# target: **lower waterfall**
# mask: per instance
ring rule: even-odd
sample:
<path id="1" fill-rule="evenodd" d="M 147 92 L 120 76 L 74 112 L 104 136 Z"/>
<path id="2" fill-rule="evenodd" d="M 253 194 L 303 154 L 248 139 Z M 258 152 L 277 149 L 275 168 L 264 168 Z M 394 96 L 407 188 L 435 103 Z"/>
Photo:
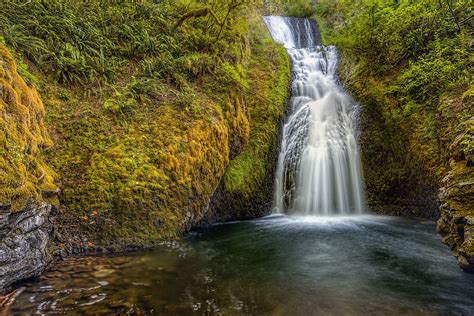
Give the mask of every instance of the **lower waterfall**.
<path id="1" fill-rule="evenodd" d="M 338 52 L 334 46 L 325 47 L 319 44 L 317 27 L 313 21 L 303 19 L 273 16 L 263 18 L 274 40 L 284 45 L 291 59 L 293 80 L 288 114 L 283 127 L 281 149 L 279 156 L 275 182 L 274 212 L 279 213 L 330 216 L 335 215 L 362 214 L 364 207 L 364 197 L 361 171 L 360 154 L 357 142 L 357 132 L 356 125 L 358 109 L 357 105 L 338 83 L 336 73 Z"/>

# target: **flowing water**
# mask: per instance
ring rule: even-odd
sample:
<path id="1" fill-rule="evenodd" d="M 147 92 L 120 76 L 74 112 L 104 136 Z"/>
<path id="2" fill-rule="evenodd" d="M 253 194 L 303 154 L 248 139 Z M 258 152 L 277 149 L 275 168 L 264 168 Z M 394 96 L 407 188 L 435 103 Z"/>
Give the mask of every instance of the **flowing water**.
<path id="1" fill-rule="evenodd" d="M 317 26 L 309 20 L 284 17 L 271 16 L 264 19 L 275 41 L 284 44 L 291 59 L 293 76 L 289 115 L 284 125 L 276 178 L 275 211 L 279 213 L 296 213 L 310 215 L 332 215 L 361 214 L 364 208 L 364 203 L 360 161 L 356 129 L 357 106 L 338 84 L 336 76 L 337 52 L 334 46 L 319 46 Z"/>
<path id="2" fill-rule="evenodd" d="M 391 217 L 356 216 L 335 218 L 313 217 L 289 217 L 282 215 L 275 215 L 260 220 L 222 224 L 191 234 L 183 241 L 164 244 L 152 252 L 108 257 L 71 258 L 57 265 L 37 281 L 26 285 L 26 290 L 17 298 L 13 311 L 17 315 L 44 314 L 124 314 L 128 313 L 149 314 L 192 314 L 320 315 L 472 315 L 474 310 L 474 276 L 461 272 L 448 248 L 442 244 L 435 232 L 435 223 Z"/>

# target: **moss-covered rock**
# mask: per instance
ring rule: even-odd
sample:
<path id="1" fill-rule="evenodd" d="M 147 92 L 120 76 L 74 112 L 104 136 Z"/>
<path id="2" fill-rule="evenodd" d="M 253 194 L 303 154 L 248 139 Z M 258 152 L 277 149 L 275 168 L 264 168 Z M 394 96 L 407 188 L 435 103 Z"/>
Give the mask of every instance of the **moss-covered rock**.
<path id="1" fill-rule="evenodd" d="M 290 75 L 290 66 L 288 57 L 284 48 L 273 44 L 269 37 L 266 29 L 259 29 L 258 37 L 260 42 L 252 47 L 252 56 L 249 67 L 253 70 L 249 76 L 250 89 L 247 100 L 248 100 L 250 123 L 250 134 L 248 142 L 240 154 L 231 161 L 226 170 L 224 176 L 211 201 L 210 210 L 200 224 L 231 219 L 248 219 L 268 214 L 271 210 L 273 193 L 274 175 L 278 153 L 280 129 L 289 89 Z"/>
<path id="2" fill-rule="evenodd" d="M 362 109 L 360 118 L 361 138 L 360 136 L 361 154 L 368 206 L 374 212 L 391 215 L 437 218 L 438 214 L 438 203 L 437 192 L 444 168 L 445 163 L 440 155 L 447 155 L 437 151 L 441 149 L 437 139 L 428 133 L 425 128 L 430 118 L 418 112 L 404 113 L 397 99 L 386 92 L 390 89 L 390 77 L 371 76 L 367 73 L 359 74 L 364 65 L 359 63 L 356 56 L 342 49 L 339 73 L 342 82 L 361 105 Z"/>
<path id="3" fill-rule="evenodd" d="M 56 189 L 54 182 L 55 174 L 45 161 L 43 150 L 51 146 L 52 142 L 47 132 L 43 119 L 45 114 L 43 104 L 35 88 L 28 86 L 17 71 L 17 66 L 4 44 L 0 43 L 0 170 L 1 174 L 0 181 L 0 206 L 7 208 L 14 212 L 20 211 L 28 205 L 38 202 L 51 195 Z"/>
<path id="4" fill-rule="evenodd" d="M 460 267 L 469 272 L 474 272 L 474 152 L 473 148 L 474 140 L 474 116 L 459 126 L 462 131 L 454 141 L 450 147 L 452 154 L 448 173 L 442 183 L 443 185 L 440 191 L 441 210 L 441 216 L 438 221 L 437 229 L 443 238 L 443 242 L 449 246 L 458 260 Z M 471 102 L 471 107 L 473 106 L 472 99 L 465 98 L 465 102 Z"/>
<path id="5" fill-rule="evenodd" d="M 228 178 L 234 187 L 229 188 L 236 196 L 243 192 L 249 202 L 254 195 L 262 200 L 268 195 L 272 152 L 275 148 L 281 116 L 285 102 L 289 74 L 288 61 L 281 47 L 274 45 L 256 11 L 249 11 L 253 14 L 247 21 L 253 30 L 242 34 L 242 43 L 225 45 L 225 58 L 233 61 L 209 61 L 211 69 L 204 71 L 193 69 L 210 55 L 201 54 L 200 61 L 182 59 L 184 69 L 176 71 L 179 82 L 169 82 L 143 75 L 144 68 L 136 67 L 136 76 L 126 76 L 115 86 L 105 85 L 99 93 L 88 93 L 90 87 L 57 82 L 41 71 L 35 72 L 41 87 L 47 110 L 46 121 L 55 144 L 46 154 L 59 176 L 61 206 L 54 211 L 55 236 L 59 245 L 71 251 L 95 250 L 122 250 L 132 246 L 146 247 L 163 238 L 175 238 L 198 223 L 209 210 L 209 201 L 219 184 L 230 161 L 244 160 L 241 152 L 245 148 L 247 165 L 239 169 L 243 176 L 238 179 L 235 174 Z M 234 216 L 229 210 L 220 209 L 224 213 L 221 219 Z M 247 179 L 243 178 L 244 174 L 251 176 Z"/>
<path id="6" fill-rule="evenodd" d="M 276 140 L 288 83 L 288 61 L 281 48 L 272 43 L 260 15 L 260 4 L 243 2 L 236 6 L 198 1 L 167 1 L 132 3 L 114 3 L 104 6 L 99 2 L 28 2 L 23 7 L 13 2 L 0 6 L 0 33 L 24 65 L 25 72 L 35 74 L 30 79 L 39 86 L 46 108 L 46 123 L 55 145 L 45 153 L 58 176 L 60 206 L 53 212 L 57 244 L 72 251 L 88 249 L 122 250 L 132 245 L 147 246 L 162 238 L 175 238 L 198 223 L 210 209 L 207 204 L 221 182 L 235 202 L 242 194 L 248 203 L 253 197 L 263 200 L 269 195 L 272 152 L 276 147 Z M 38 172 L 40 178 L 31 180 L 32 186 L 15 186 L 13 173 L 5 189 L 17 189 L 16 196 L 26 199 L 39 192 L 33 185 L 52 186 L 51 173 L 45 172 L 46 178 Z M 33 144 L 21 149 L 18 161 L 34 168 L 46 168 L 40 160 L 31 164 L 25 154 L 38 154 Z M 230 210 L 221 209 L 224 218 L 231 217 Z M 44 137 L 38 144 L 52 144 Z M 9 148 L 17 150 L 16 139 Z M 38 117 L 45 115 L 39 105 Z M 222 180 L 228 164 L 228 175 Z"/>
<path id="7" fill-rule="evenodd" d="M 44 157 L 43 150 L 52 145 L 43 120 L 45 114 L 42 102 L 36 90 L 32 87 L 28 86 L 18 72 L 16 64 L 4 44 L 0 42 L 0 293 L 10 287 L 13 283 L 23 279 L 36 276 L 44 269 L 51 258 L 48 248 L 50 240 L 51 225 L 49 221 L 49 216 L 52 206 L 46 202 L 54 202 L 56 189 L 54 182 L 56 175 L 48 165 Z"/>

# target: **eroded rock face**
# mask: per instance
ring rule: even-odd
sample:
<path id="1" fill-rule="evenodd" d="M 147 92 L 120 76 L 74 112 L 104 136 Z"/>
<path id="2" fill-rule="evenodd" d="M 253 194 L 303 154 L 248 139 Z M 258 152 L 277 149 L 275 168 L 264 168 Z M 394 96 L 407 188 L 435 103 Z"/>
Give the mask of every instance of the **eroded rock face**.
<path id="1" fill-rule="evenodd" d="M 443 242 L 447 244 L 451 249 L 461 268 L 467 272 L 474 273 L 474 165 L 473 167 L 474 156 L 471 149 L 468 144 L 472 144 L 474 137 L 474 117 L 467 121 L 467 127 L 466 131 L 458 136 L 451 146 L 453 157 L 450 162 L 450 169 L 448 175 L 444 178 L 442 187 L 439 195 L 441 203 L 441 216 L 438 222 L 437 230 L 443 238 Z"/>
<path id="2" fill-rule="evenodd" d="M 49 261 L 50 256 L 47 250 L 48 245 L 52 228 L 49 218 L 49 214 L 51 210 L 51 205 L 44 203 L 38 206 L 31 206 L 22 211 L 13 213 L 6 209 L 0 209 L 0 292 L 7 290 L 14 283 L 18 281 L 39 275 L 44 269 Z"/>

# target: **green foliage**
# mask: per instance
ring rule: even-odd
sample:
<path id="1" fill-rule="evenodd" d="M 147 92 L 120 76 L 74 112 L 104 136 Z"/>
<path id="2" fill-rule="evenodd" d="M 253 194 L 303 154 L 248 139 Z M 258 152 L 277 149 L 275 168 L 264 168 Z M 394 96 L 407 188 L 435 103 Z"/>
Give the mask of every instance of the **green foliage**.
<path id="1" fill-rule="evenodd" d="M 92 77 L 93 73 L 92 68 L 87 64 L 86 59 L 81 53 L 78 48 L 66 43 L 63 50 L 58 53 L 60 54 L 54 61 L 55 65 L 54 66 L 55 70 L 54 75 L 55 79 L 59 82 L 66 83 L 80 83 L 85 81 L 89 81 Z"/>
<path id="2" fill-rule="evenodd" d="M 399 1 L 377 0 L 338 1 L 320 0 L 318 4 L 318 15 L 324 18 L 338 33 L 327 40 L 340 47 L 349 49 L 370 61 L 370 71 L 385 72 L 389 71 L 394 67 L 409 60 L 416 61 L 418 57 L 428 53 L 434 49 L 433 41 L 441 41 L 447 46 L 454 46 L 460 49 L 467 50 L 466 40 L 457 38 L 472 27 L 472 21 L 470 17 L 469 0 L 451 0 L 435 1 L 431 0 L 413 1 L 403 0 Z"/>
<path id="3" fill-rule="evenodd" d="M 273 79 L 278 79 L 278 88 L 286 87 L 287 63 L 281 53 L 271 41 L 257 12 L 260 1 L 220 0 L 109 1 L 37 0 L 30 1 L 6 0 L 0 2 L 0 34 L 23 62 L 24 72 L 32 74 L 30 83 L 38 83 L 46 108 L 46 122 L 55 142 L 54 147 L 47 150 L 48 160 L 58 173 L 61 185 L 60 206 L 57 227 L 60 235 L 77 241 L 77 246 L 88 246 L 88 242 L 118 248 L 134 243 L 141 244 L 165 237 L 175 237 L 200 218 L 231 157 L 237 156 L 247 142 L 258 157 L 258 168 L 263 168 L 269 146 L 265 141 L 272 138 L 276 132 L 275 120 L 283 108 L 283 95 L 272 89 Z M 262 114 L 254 122 L 259 143 L 249 139 L 249 115 L 256 116 L 254 108 L 259 108 Z M 285 76 L 281 75 L 280 64 L 284 62 Z M 263 126 L 271 125 L 266 136 Z"/>
<path id="4" fill-rule="evenodd" d="M 234 196 L 243 207 L 248 207 L 258 199 L 265 199 L 272 196 L 271 192 L 272 184 L 272 155 L 276 150 L 280 123 L 283 115 L 284 108 L 282 107 L 288 95 L 288 84 L 290 80 L 290 66 L 286 51 L 283 47 L 279 47 L 276 54 L 266 46 L 258 45 L 255 50 L 251 66 L 253 70 L 250 75 L 251 89 L 249 94 L 250 120 L 251 127 L 249 141 L 240 155 L 232 160 L 224 175 L 224 186 L 226 194 Z M 232 207 L 237 209 L 237 204 Z M 269 73 L 268 69 L 273 69 Z"/>
<path id="5" fill-rule="evenodd" d="M 266 0 L 265 3 L 268 13 L 266 14 L 282 15 L 294 17 L 304 18 L 308 18 L 314 15 L 316 11 L 316 2 L 311 0 Z"/>
<path id="6" fill-rule="evenodd" d="M 224 85 L 234 85 L 239 88 L 245 89 L 249 88 L 248 83 L 244 77 L 245 76 L 243 68 L 239 66 L 235 67 L 231 64 L 226 62 L 221 65 L 223 66 L 217 74 L 217 78 L 218 82 Z"/>
<path id="7" fill-rule="evenodd" d="M 455 41 L 448 41 L 438 38 L 429 44 L 429 52 L 421 56 L 415 61 L 410 61 L 407 69 L 402 72 L 394 84 L 393 91 L 398 95 L 400 100 L 404 101 L 405 98 L 423 103 L 436 102 L 440 96 L 460 86 L 464 86 L 469 83 L 470 77 L 468 66 L 469 60 L 469 54 L 467 50 L 468 41 L 466 37 L 462 35 L 455 38 Z"/>
<path id="8" fill-rule="evenodd" d="M 139 68 L 132 68 L 134 75 L 157 76 L 170 81 L 175 81 L 174 74 L 177 69 L 195 79 L 199 75 L 205 74 L 220 66 L 228 67 L 226 62 L 234 63 L 230 50 L 241 45 L 240 38 L 246 27 L 241 15 L 252 6 L 252 1 L 227 0 L 226 2 L 211 0 L 203 1 L 174 1 L 168 0 L 157 3 L 150 1 L 142 1 L 138 3 L 127 2 L 104 5 L 100 0 L 86 2 L 67 0 L 30 1 L 6 0 L 0 4 L 0 34 L 9 46 L 20 52 L 43 71 L 62 84 L 94 84 L 98 81 L 109 83 L 116 83 L 117 78 L 130 71 L 130 66 L 141 64 Z M 209 13 L 201 17 L 188 17 L 177 27 L 175 21 L 188 12 L 205 7 Z"/>
<path id="9" fill-rule="evenodd" d="M 133 75 L 128 83 L 124 86 L 113 86 L 114 92 L 109 98 L 104 101 L 103 108 L 114 113 L 126 114 L 128 112 L 134 110 L 139 103 L 159 102 L 162 99 L 167 95 L 167 86 L 162 80 L 145 77 L 135 78 Z"/>
<path id="10" fill-rule="evenodd" d="M 342 53 L 340 74 L 346 86 L 363 105 L 362 124 L 364 131 L 361 138 L 363 162 L 369 201 L 380 205 L 397 204 L 403 209 L 397 214 L 413 214 L 426 216 L 426 209 L 406 210 L 404 205 L 423 205 L 419 196 L 435 198 L 439 184 L 445 172 L 452 154 L 449 147 L 473 113 L 472 101 L 464 97 L 472 88 L 472 59 L 471 54 L 473 21 L 472 16 L 472 0 L 422 0 L 418 1 L 402 0 L 366 0 L 348 1 L 317 0 L 317 18 L 321 25 L 325 44 L 336 44 Z"/>

